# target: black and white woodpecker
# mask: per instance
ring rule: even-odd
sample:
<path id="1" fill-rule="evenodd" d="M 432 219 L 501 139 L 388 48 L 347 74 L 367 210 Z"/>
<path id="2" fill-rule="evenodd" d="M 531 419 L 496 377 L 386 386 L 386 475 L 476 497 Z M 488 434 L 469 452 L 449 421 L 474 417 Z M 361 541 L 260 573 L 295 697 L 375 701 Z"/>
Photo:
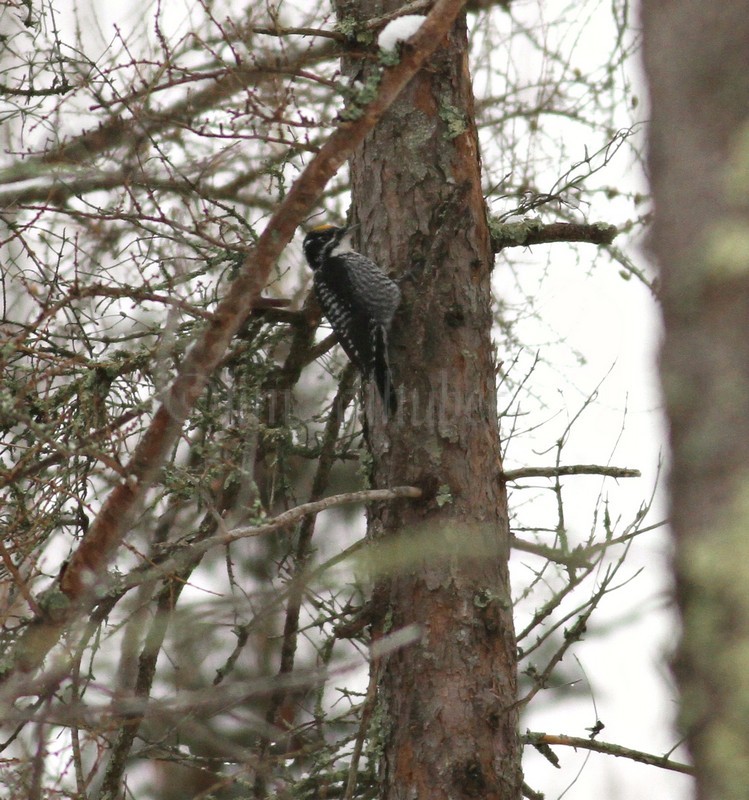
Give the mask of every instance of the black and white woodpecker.
<path id="1" fill-rule="evenodd" d="M 397 399 L 389 366 L 388 347 L 388 335 L 393 318 L 401 299 L 400 289 L 375 262 L 354 250 L 350 240 L 350 228 L 323 225 L 314 228 L 307 233 L 303 245 L 304 254 L 314 274 L 313 285 L 317 299 L 348 357 L 366 379 L 373 378 L 388 413 L 393 414 L 397 409 Z"/>

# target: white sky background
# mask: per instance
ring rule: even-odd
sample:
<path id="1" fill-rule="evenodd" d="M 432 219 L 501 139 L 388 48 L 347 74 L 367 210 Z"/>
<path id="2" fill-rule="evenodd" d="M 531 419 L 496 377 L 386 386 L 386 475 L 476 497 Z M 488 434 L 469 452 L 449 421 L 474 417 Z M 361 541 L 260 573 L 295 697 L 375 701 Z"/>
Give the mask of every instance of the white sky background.
<path id="1" fill-rule="evenodd" d="M 535 434 L 512 441 L 505 467 L 553 464 L 554 453 L 538 454 L 537 449 L 548 447 L 563 430 L 588 395 L 600 384 L 598 400 L 574 430 L 562 463 L 596 463 L 641 469 L 644 477 L 616 482 L 594 478 L 567 479 L 567 518 L 571 539 L 586 537 L 591 525 L 595 501 L 601 491 L 609 497 L 611 517 L 629 520 L 652 492 L 664 439 L 654 363 L 658 337 L 657 308 L 648 290 L 635 279 L 624 281 L 615 265 L 603 257 L 593 265 L 596 250 L 591 245 L 538 247 L 532 254 L 513 247 L 498 258 L 494 275 L 495 291 L 518 317 L 514 332 L 525 344 L 528 361 L 539 351 L 544 361 L 530 378 L 534 392 L 546 402 L 545 424 Z M 642 535 L 634 542 L 623 573 L 625 578 L 643 570 L 633 582 L 603 600 L 587 639 L 572 649 L 581 666 L 569 654 L 564 666 L 581 678 L 568 700 L 553 702 L 553 690 L 538 695 L 523 723 L 530 729 L 585 737 L 597 718 L 606 723 L 599 739 L 659 754 L 669 751 L 677 740 L 669 725 L 674 709 L 674 693 L 663 657 L 677 636 L 674 618 L 668 611 L 667 559 L 668 543 L 664 533 Z M 526 752 L 525 765 L 527 783 L 550 800 L 564 795 L 569 798 L 618 800 L 679 799 L 690 797 L 690 781 L 684 776 L 606 756 L 555 747 L 563 769 L 557 770 L 534 752 Z M 511 42 L 520 20 L 547 34 L 551 43 L 558 29 L 552 22 L 561 9 L 576 7 L 581 25 L 569 31 L 565 52 L 583 70 L 605 61 L 612 35 L 608 3 L 514 0 L 511 17 L 497 8 L 491 19 L 505 41 Z M 116 3 L 87 0 L 78 6 L 90 25 L 94 18 L 86 9 L 96 7 L 90 58 L 105 41 L 110 41 L 115 22 L 126 32 L 136 23 L 132 13 L 121 13 Z M 627 152 L 622 152 L 606 169 L 600 179 L 629 188 L 645 185 Z M 623 223 L 638 210 L 615 204 L 581 209 L 579 220 Z M 517 552 L 512 560 L 513 578 L 519 585 L 527 580 L 527 565 L 539 565 L 531 556 Z M 596 150 L 601 143 L 592 139 L 566 145 L 574 158 Z M 516 55 L 498 50 L 495 57 L 518 69 Z M 535 299 L 532 315 L 518 310 L 528 294 Z M 656 502 L 650 522 L 663 518 L 663 502 Z M 491 163 L 491 142 L 482 141 L 485 164 Z M 644 268 L 644 254 L 633 248 L 628 254 Z M 494 201 L 490 211 L 499 214 L 513 210 Z M 514 491 L 511 499 L 520 505 L 528 493 Z M 554 220 L 552 207 L 540 213 L 545 223 Z M 184 20 L 181 4 L 175 4 L 174 20 Z M 532 72 L 534 64 L 526 61 L 521 68 Z M 554 120 L 546 116 L 541 123 L 553 127 Z M 549 168 L 552 180 L 562 171 Z M 555 136 L 554 130 L 544 129 L 546 138 Z M 677 751 L 673 757 L 684 761 L 684 753 Z"/>
<path id="2" fill-rule="evenodd" d="M 553 464 L 554 451 L 539 456 L 534 448 L 546 449 L 562 432 L 589 394 L 598 387 L 598 399 L 585 413 L 564 452 L 562 463 L 597 463 L 640 469 L 643 478 L 618 481 L 583 478 L 566 480 L 566 518 L 572 539 L 586 537 L 592 525 L 594 504 L 599 491 L 610 500 L 610 515 L 629 521 L 655 485 L 659 458 L 666 446 L 655 365 L 659 334 L 658 310 L 649 290 L 635 279 L 624 281 L 614 263 L 596 256 L 591 245 L 534 247 L 533 258 L 515 248 L 504 252 L 495 266 L 494 290 L 510 305 L 534 298 L 534 314 L 516 323 L 514 333 L 533 355 L 536 346 L 545 363 L 531 377 L 532 390 L 547 403 L 549 423 L 532 436 L 512 441 L 505 467 Z M 565 667 L 580 679 L 569 698 L 554 704 L 552 689 L 533 701 L 522 724 L 530 729 L 585 737 L 597 718 L 606 724 L 598 739 L 658 754 L 669 752 L 678 740 L 670 725 L 675 711 L 675 694 L 665 659 L 676 638 L 676 620 L 668 608 L 668 541 L 664 532 L 639 536 L 630 551 L 623 574 L 625 578 L 642 570 L 632 583 L 604 599 L 593 618 L 590 635 L 565 658 Z M 643 800 L 666 797 L 675 800 L 692 796 L 689 777 L 607 756 L 557 747 L 562 769 L 557 770 L 541 756 L 527 749 L 523 766 L 530 786 L 550 798 L 606 798 L 610 800 Z M 564 43 L 564 27 L 547 26 L 551 51 L 562 34 L 561 55 L 584 72 L 606 61 L 614 34 L 609 4 L 575 3 L 578 25 L 568 29 Z M 535 28 L 572 4 L 557 2 L 519 2 L 512 5 L 515 26 L 506 15 L 495 17 L 507 26 L 509 43 L 523 22 Z M 645 178 L 626 152 L 619 152 L 601 175 L 601 180 L 626 190 L 645 191 Z M 580 212 L 579 220 L 609 222 L 620 225 L 639 212 L 635 208 L 595 202 Z M 580 159 L 600 146 L 593 136 L 566 143 L 569 156 Z M 524 583 L 533 558 L 515 552 L 512 563 L 514 584 Z M 651 523 L 664 518 L 663 496 L 659 496 L 648 519 Z M 625 247 L 640 268 L 648 267 L 641 248 Z M 555 220 L 552 210 L 540 212 L 545 223 Z M 672 755 L 677 760 L 687 760 L 682 748 Z M 560 138 L 565 136 L 564 124 L 559 122 Z M 495 214 L 508 211 L 493 204 Z M 517 54 L 506 56 L 518 64 Z"/>

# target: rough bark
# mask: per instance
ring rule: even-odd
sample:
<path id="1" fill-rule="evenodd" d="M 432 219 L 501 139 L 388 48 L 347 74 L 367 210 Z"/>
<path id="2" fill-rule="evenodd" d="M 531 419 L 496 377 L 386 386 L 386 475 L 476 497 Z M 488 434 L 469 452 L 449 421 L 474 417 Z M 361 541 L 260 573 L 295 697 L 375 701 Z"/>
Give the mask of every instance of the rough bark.
<path id="1" fill-rule="evenodd" d="M 647 1 L 643 3 L 645 62 L 652 107 L 649 147 L 649 168 L 655 202 L 655 220 L 652 242 L 661 270 L 665 336 L 661 356 L 662 381 L 670 428 L 672 463 L 670 479 L 671 514 L 675 545 L 676 592 L 684 628 L 674 667 L 681 691 L 681 718 L 695 762 L 699 798 L 746 798 L 749 788 L 749 463 L 749 119 L 749 16 L 745 2 Z"/>
<path id="2" fill-rule="evenodd" d="M 368 434 L 373 457 L 372 473 L 375 486 L 406 484 L 422 487 L 426 499 L 400 503 L 370 513 L 369 534 L 376 542 L 399 542 L 400 566 L 376 581 L 374 600 L 380 634 L 417 624 L 422 638 L 378 663 L 378 712 L 382 798 L 471 798 L 517 800 L 522 792 L 516 707 L 516 652 L 508 577 L 509 531 L 497 416 L 490 282 L 492 251 L 480 181 L 480 164 L 468 67 L 465 19 L 460 21 L 351 159 L 353 221 L 358 223 L 362 250 L 400 278 L 403 301 L 392 332 L 391 355 L 401 406 L 395 419 L 384 421 L 375 397 L 369 396 Z M 365 19 L 395 10 L 399 3 L 339 2 L 339 13 Z M 363 68 L 359 63 L 349 65 L 352 76 Z"/>

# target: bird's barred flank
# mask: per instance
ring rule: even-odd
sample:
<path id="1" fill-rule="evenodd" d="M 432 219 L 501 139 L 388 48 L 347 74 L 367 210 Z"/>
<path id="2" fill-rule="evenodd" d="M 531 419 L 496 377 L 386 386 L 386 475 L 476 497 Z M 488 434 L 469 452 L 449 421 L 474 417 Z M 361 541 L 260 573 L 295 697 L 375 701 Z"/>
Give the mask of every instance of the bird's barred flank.
<path id="1" fill-rule="evenodd" d="M 323 225 L 312 229 L 305 237 L 303 245 L 304 254 L 314 273 L 313 286 L 320 305 L 348 357 L 366 379 L 373 379 L 388 413 L 393 414 L 397 409 L 397 398 L 389 363 L 388 334 L 401 297 L 399 288 L 374 261 L 353 250 L 349 240 L 349 228 Z"/>

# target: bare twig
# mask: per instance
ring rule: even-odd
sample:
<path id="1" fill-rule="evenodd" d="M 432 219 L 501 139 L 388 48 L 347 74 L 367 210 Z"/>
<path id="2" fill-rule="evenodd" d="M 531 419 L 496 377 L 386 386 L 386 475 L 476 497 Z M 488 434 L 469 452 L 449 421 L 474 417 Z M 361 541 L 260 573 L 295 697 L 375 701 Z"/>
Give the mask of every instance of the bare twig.
<path id="1" fill-rule="evenodd" d="M 544 745 L 567 746 L 629 759 L 641 763 L 689 775 L 694 775 L 694 769 L 689 765 L 671 760 L 665 756 L 659 756 L 590 738 L 567 736 L 528 731 L 522 738 L 524 743 L 535 746 Z"/>
<path id="2" fill-rule="evenodd" d="M 370 677 L 366 697 L 362 709 L 360 722 L 355 741 L 350 763 L 345 792 L 344 800 L 354 800 L 357 783 L 358 768 L 361 755 L 368 732 L 377 696 L 377 681 L 378 661 L 374 660 L 370 665 Z"/>
<path id="3" fill-rule="evenodd" d="M 572 465 L 568 466 L 540 467 L 527 467 L 514 470 L 508 470 L 503 473 L 504 480 L 515 481 L 520 479 L 541 477 L 546 478 L 553 478 L 565 476 L 586 475 L 597 475 L 616 478 L 634 478 L 641 477 L 640 471 L 635 469 L 612 467 L 596 465 Z"/>
<path id="4" fill-rule="evenodd" d="M 23 97 L 29 99 L 39 97 L 63 95 L 73 90 L 73 86 L 65 81 L 55 86 L 44 88 L 30 88 L 24 89 L 11 87 L 5 84 L 0 84 L 0 95 L 19 97 Z"/>
<path id="5" fill-rule="evenodd" d="M 525 540 L 513 535 L 511 539 L 511 548 L 533 554 L 562 565 L 573 568 L 591 568 L 593 565 L 589 562 L 588 558 L 590 554 L 587 549 L 577 549 L 570 552 L 565 552 L 559 549 L 539 544 Z"/>
<path id="6" fill-rule="evenodd" d="M 11 575 L 14 583 L 17 586 L 33 613 L 40 614 L 40 609 L 30 589 L 14 563 L 10 554 L 7 550 L 2 542 L 0 542 L 0 556 L 6 568 Z"/>
<path id="7" fill-rule="evenodd" d="M 140 569 L 133 570 L 124 580 L 118 590 L 138 585 L 147 580 L 153 580 L 183 568 L 185 563 L 197 559 L 214 547 L 225 546 L 241 539 L 261 536 L 281 531 L 296 523 L 305 516 L 318 514 L 322 511 L 330 508 L 361 503 L 383 502 L 404 498 L 418 498 L 422 494 L 419 488 L 406 486 L 387 489 L 364 490 L 336 495 L 297 506 L 260 525 L 254 526 L 246 526 L 222 531 L 202 541 L 183 543 L 179 550 L 146 570 Z"/>
<path id="8" fill-rule="evenodd" d="M 328 508 L 359 503 L 368 503 L 394 500 L 401 498 L 419 498 L 423 494 L 418 487 L 404 486 L 387 489 L 363 490 L 355 492 L 344 493 L 301 505 L 279 515 L 267 523 L 257 526 L 242 527 L 233 529 L 220 537 L 222 545 L 243 538 L 262 535 L 285 528 L 307 515 L 316 514 Z"/>

